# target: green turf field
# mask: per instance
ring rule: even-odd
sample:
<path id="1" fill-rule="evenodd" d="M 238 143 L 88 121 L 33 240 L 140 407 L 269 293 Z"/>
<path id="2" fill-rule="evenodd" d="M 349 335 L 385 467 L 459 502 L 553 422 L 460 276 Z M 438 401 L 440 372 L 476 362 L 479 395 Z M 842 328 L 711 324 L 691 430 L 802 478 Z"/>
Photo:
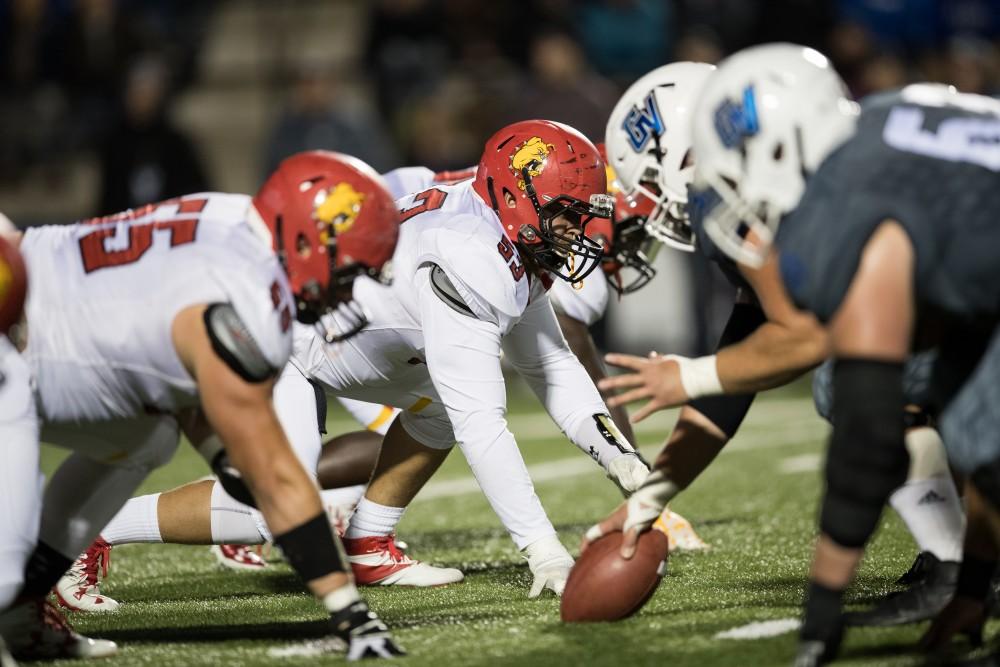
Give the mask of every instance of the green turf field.
<path id="1" fill-rule="evenodd" d="M 440 667 L 455 665 L 754 665 L 789 664 L 794 647 L 794 633 L 758 640 L 717 639 L 715 634 L 756 621 L 797 617 L 808 560 L 821 479 L 818 467 L 827 430 L 801 392 L 787 392 L 760 399 L 741 433 L 702 479 L 676 501 L 672 508 L 688 517 L 713 549 L 708 553 L 674 555 L 660 589 L 639 615 L 622 623 L 568 626 L 558 620 L 558 600 L 549 594 L 538 600 L 527 600 L 530 572 L 474 484 L 463 458 L 456 452 L 404 518 L 399 531 L 414 557 L 465 570 L 465 583 L 440 589 L 365 589 L 370 604 L 392 626 L 409 655 L 401 664 Z M 205 547 L 132 545 L 115 549 L 104 591 L 125 604 L 117 613 L 102 615 L 72 614 L 72 622 L 84 633 L 113 639 L 121 645 L 121 655 L 101 665 L 294 665 L 341 661 L 341 657 L 275 658 L 267 651 L 299 643 L 322 632 L 324 613 L 283 563 L 264 573 L 242 574 L 219 570 Z M 522 397 L 512 406 L 510 423 L 536 479 L 538 493 L 567 545 L 575 554 L 582 531 L 620 501 L 616 489 L 589 459 L 564 440 L 536 405 Z M 910 564 L 915 548 L 896 517 L 889 512 L 850 599 L 861 604 L 892 588 L 892 580 Z M 922 628 L 853 631 L 845 643 L 843 665 L 906 665 L 919 661 L 910 648 Z M 142 491 L 163 490 L 207 473 L 192 450 L 184 445 L 172 463 L 152 476 Z M 653 455 L 674 419 L 674 413 L 659 414 L 640 426 L 639 435 L 645 453 Z M 331 434 L 354 428 L 341 412 L 331 411 Z M 51 470 L 59 455 L 47 450 L 44 464 Z"/>

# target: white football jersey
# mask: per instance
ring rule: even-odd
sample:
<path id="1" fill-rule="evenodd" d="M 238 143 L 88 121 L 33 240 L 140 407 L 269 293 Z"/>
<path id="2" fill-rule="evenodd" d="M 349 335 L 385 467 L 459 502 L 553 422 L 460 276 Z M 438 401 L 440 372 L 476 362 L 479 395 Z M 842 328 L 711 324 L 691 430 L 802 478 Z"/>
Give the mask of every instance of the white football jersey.
<path id="1" fill-rule="evenodd" d="M 549 296 L 555 310 L 583 323 L 589 327 L 599 320 L 603 315 L 607 307 L 609 296 L 608 282 L 599 266 L 582 281 L 572 283 L 559 279 L 553 281 L 553 285 L 549 292 Z"/>
<path id="2" fill-rule="evenodd" d="M 28 338 L 24 354 L 35 376 L 40 414 L 47 421 L 91 421 L 134 416 L 146 412 L 168 412 L 197 403 L 197 385 L 182 365 L 172 343 L 171 326 L 177 313 L 190 305 L 230 302 L 272 367 L 280 369 L 291 353 L 294 302 L 284 272 L 270 246 L 249 226 L 250 196 L 202 192 L 105 218 L 72 225 L 35 228 L 26 231 L 21 248 L 32 280 L 26 311 Z"/>
<path id="3" fill-rule="evenodd" d="M 552 280 L 532 278 L 524 268 L 516 248 L 507 238 L 496 216 L 473 191 L 470 180 L 456 185 L 443 185 L 401 198 L 396 203 L 403 212 L 398 243 L 392 259 L 394 279 L 391 287 L 360 277 L 354 284 L 354 299 L 363 306 L 370 323 L 355 337 L 335 346 L 329 346 L 316 336 L 312 327 L 296 327 L 294 361 L 307 376 L 315 377 L 333 388 L 351 387 L 346 395 L 363 400 L 388 401 L 368 398 L 369 391 L 355 392 L 360 385 L 373 390 L 390 384 L 402 376 L 411 374 L 415 365 L 422 362 L 424 341 L 414 280 L 417 269 L 432 262 L 444 269 L 452 283 L 479 319 L 496 324 L 502 333 L 510 332 L 531 300 L 543 297 Z M 344 376 L 330 377 L 338 369 L 344 369 Z M 337 363 L 329 363 L 335 356 Z"/>
<path id="4" fill-rule="evenodd" d="M 608 304 L 609 292 L 606 280 L 599 268 L 582 281 L 571 284 L 560 279 L 555 279 L 549 295 L 556 310 L 589 326 L 595 323 L 603 316 Z M 445 172 L 438 174 L 425 167 L 404 167 L 385 173 L 383 176 L 392 194 L 397 200 L 409 195 L 421 192 L 440 184 L 450 176 L 463 176 L 468 179 L 475 173 L 474 169 L 457 172 Z"/>

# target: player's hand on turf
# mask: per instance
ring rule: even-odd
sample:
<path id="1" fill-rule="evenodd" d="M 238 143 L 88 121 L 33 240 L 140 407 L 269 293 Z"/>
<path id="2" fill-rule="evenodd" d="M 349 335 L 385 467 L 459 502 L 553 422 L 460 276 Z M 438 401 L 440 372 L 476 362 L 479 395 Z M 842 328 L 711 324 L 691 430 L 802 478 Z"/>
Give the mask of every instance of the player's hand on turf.
<path id="1" fill-rule="evenodd" d="M 689 399 L 681 380 L 680 366 L 675 355 L 660 355 L 652 351 L 647 358 L 623 354 L 609 354 L 604 357 L 608 363 L 632 371 L 600 380 L 598 386 L 602 391 L 613 390 L 627 390 L 609 399 L 608 404 L 611 408 L 646 399 L 650 399 L 641 409 L 632 415 L 630 422 L 638 423 L 656 411 L 685 404 Z"/>
<path id="2" fill-rule="evenodd" d="M 389 658 L 405 655 L 404 651 L 396 644 L 385 623 L 372 612 L 364 601 L 360 600 L 331 616 L 336 635 L 343 639 L 347 645 L 346 656 L 347 661 L 355 661 L 364 659 Z"/>
<path id="3" fill-rule="evenodd" d="M 985 603 L 966 597 L 956 596 L 938 615 L 920 640 L 919 645 L 922 650 L 931 653 L 941 651 L 959 634 L 967 635 L 971 644 L 976 647 L 982 644 L 982 631 L 986 616 Z"/>
<path id="4" fill-rule="evenodd" d="M 575 562 L 556 535 L 538 540 L 522 550 L 523 556 L 528 560 L 529 568 L 533 575 L 533 582 L 527 597 L 536 599 L 546 589 L 553 591 L 558 596 L 562 596 L 570 572 Z"/>

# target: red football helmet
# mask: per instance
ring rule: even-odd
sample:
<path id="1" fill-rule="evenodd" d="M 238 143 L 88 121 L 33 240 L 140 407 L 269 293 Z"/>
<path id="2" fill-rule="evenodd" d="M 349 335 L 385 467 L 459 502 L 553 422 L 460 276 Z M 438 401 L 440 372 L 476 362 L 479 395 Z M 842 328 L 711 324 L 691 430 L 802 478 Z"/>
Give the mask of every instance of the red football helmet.
<path id="1" fill-rule="evenodd" d="M 27 291 L 27 275 L 23 259 L 13 240 L 0 235 L 0 335 L 7 334 L 21 319 Z"/>
<path id="2" fill-rule="evenodd" d="M 623 192 L 612 165 L 606 164 L 607 191 L 614 199 L 614 212 L 611 219 L 595 219 L 588 230 L 588 236 L 600 242 L 604 249 L 602 267 L 609 284 L 620 294 L 631 293 L 645 286 L 657 274 L 652 262 L 661 244 L 647 233 L 646 221 L 654 207 L 654 203 L 646 199 L 637 200 L 626 196 Z M 603 142 L 596 145 L 602 157 L 605 156 Z"/>
<path id="3" fill-rule="evenodd" d="M 507 235 L 525 253 L 530 255 L 539 266 L 568 281 L 579 281 L 597 267 L 602 255 L 601 245 L 586 236 L 587 225 L 592 219 L 610 217 L 612 206 L 606 188 L 605 164 L 594 145 L 577 131 L 563 124 L 542 120 L 528 120 L 506 126 L 488 139 L 472 188 L 496 212 Z"/>
<path id="4" fill-rule="evenodd" d="M 365 275 L 384 282 L 383 269 L 393 254 L 399 231 L 398 212 L 392 197 L 379 174 L 362 161 L 347 155 L 326 151 L 310 151 L 293 155 L 282 162 L 266 181 L 253 199 L 253 204 L 271 233 L 274 248 L 284 267 L 297 302 L 297 320 L 307 324 L 316 324 L 324 314 L 334 310 L 333 318 L 321 330 L 328 342 L 345 340 L 365 327 L 366 320 L 360 308 L 350 297 L 356 276 Z"/>

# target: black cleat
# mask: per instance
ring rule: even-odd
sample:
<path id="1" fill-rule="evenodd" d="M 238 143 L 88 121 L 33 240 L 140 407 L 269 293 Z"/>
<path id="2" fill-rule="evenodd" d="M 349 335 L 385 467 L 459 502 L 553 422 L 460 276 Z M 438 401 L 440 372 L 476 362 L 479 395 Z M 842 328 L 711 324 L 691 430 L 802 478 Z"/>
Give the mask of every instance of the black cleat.
<path id="1" fill-rule="evenodd" d="M 946 606 L 953 596 L 956 588 L 960 566 L 960 562 L 950 561 L 940 561 L 932 555 L 926 554 L 932 560 L 930 568 L 923 579 L 906 590 L 888 595 L 869 610 L 845 614 L 844 619 L 846 626 L 869 626 L 884 627 L 902 625 L 932 619 Z"/>
<path id="2" fill-rule="evenodd" d="M 368 607 L 364 601 L 358 601 L 331 616 L 335 634 L 347 644 L 346 657 L 348 661 L 376 658 L 394 658 L 405 654 L 392 637 L 387 626 Z"/>
<path id="3" fill-rule="evenodd" d="M 901 586 L 911 586 L 924 580 L 931 571 L 941 562 L 932 552 L 923 551 L 918 553 L 914 561 L 908 570 L 897 579 L 895 583 Z"/>

